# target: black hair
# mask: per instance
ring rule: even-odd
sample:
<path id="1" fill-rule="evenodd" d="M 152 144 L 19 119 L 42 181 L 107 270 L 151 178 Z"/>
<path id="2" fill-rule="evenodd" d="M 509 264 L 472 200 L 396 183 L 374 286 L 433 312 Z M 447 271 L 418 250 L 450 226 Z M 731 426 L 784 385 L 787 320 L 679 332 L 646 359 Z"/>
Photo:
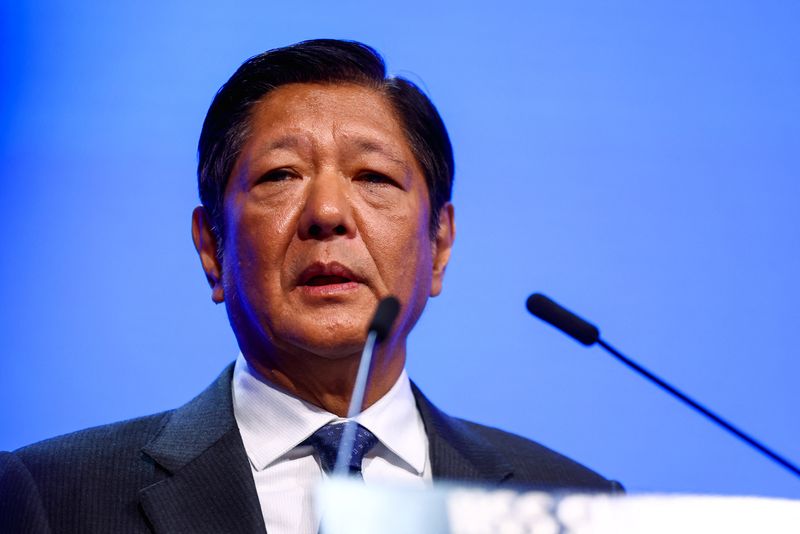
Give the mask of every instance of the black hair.
<path id="1" fill-rule="evenodd" d="M 200 199 L 210 217 L 221 252 L 223 231 L 223 198 L 227 183 L 239 154 L 249 135 L 250 118 L 252 107 L 274 89 L 291 83 L 349 83 L 367 86 L 382 92 L 394 108 L 406 135 L 411 149 L 425 175 L 430 201 L 430 235 L 435 237 L 441 207 L 451 199 L 454 169 L 453 153 L 447 130 L 433 103 L 414 83 L 401 77 L 387 77 L 384 60 L 374 49 L 360 42 L 329 39 L 315 39 L 264 52 L 245 61 L 215 95 L 204 122 L 198 145 L 198 182 Z"/>

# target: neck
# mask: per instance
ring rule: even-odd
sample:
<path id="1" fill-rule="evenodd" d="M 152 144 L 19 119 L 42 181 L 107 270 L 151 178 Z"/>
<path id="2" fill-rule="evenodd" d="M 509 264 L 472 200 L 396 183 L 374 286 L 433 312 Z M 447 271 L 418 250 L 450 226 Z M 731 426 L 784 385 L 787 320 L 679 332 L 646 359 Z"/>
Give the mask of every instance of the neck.
<path id="1" fill-rule="evenodd" d="M 267 355 L 242 350 L 249 365 L 265 379 L 293 395 L 340 417 L 346 417 L 348 412 L 356 376 L 361 356 L 361 352 L 330 358 L 307 352 L 303 353 L 276 351 Z M 370 369 L 363 403 L 360 409 L 363 411 L 384 396 L 394 385 L 402 372 L 405 362 L 405 343 L 391 341 L 378 346 L 375 351 Z"/>

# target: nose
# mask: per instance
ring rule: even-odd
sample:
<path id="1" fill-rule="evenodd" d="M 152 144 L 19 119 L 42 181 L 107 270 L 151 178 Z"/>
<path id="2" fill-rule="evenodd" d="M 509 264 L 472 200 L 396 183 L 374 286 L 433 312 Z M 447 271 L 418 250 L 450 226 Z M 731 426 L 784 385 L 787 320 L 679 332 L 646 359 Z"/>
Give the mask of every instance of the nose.
<path id="1" fill-rule="evenodd" d="M 310 180 L 299 224 L 299 234 L 302 239 L 311 239 L 324 240 L 337 236 L 351 236 L 355 234 L 355 225 L 352 213 L 351 201 L 348 194 L 346 180 L 333 173 L 315 176 Z"/>

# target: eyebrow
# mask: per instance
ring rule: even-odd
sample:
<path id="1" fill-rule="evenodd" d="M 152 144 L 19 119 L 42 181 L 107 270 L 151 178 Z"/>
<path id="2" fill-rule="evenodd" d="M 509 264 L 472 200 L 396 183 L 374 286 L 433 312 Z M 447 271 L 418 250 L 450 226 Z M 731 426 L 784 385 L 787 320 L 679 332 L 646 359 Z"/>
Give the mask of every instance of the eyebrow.
<path id="1" fill-rule="evenodd" d="M 365 137 L 356 137 L 352 139 L 353 145 L 362 153 L 373 153 L 381 155 L 399 165 L 408 167 L 408 162 L 401 157 L 398 153 L 389 146 L 384 143 Z M 307 141 L 301 137 L 291 134 L 287 134 L 273 140 L 261 147 L 260 154 L 266 154 L 274 150 L 289 149 L 295 149 L 303 145 L 308 145 Z"/>
<path id="2" fill-rule="evenodd" d="M 261 152 L 265 154 L 271 151 L 290 148 L 296 148 L 305 143 L 301 142 L 300 138 L 294 135 L 285 135 L 271 141 L 265 145 L 261 147 Z"/>
<path id="3" fill-rule="evenodd" d="M 385 157 L 402 166 L 408 166 L 408 162 L 403 159 L 390 147 L 382 143 L 370 139 L 359 137 L 352 141 L 361 152 L 370 153 L 376 153 Z"/>

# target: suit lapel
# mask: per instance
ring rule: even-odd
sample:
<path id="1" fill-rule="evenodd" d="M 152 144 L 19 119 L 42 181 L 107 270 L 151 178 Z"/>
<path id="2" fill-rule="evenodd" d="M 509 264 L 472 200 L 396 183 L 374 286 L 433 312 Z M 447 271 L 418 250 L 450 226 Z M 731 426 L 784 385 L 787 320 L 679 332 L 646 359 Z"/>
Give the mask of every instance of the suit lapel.
<path id="1" fill-rule="evenodd" d="M 229 532 L 265 532 L 263 519 L 249 464 L 233 414 L 231 391 L 232 366 L 229 366 L 211 386 L 188 404 L 176 410 L 156 438 L 142 450 L 167 472 L 167 477 L 140 491 L 140 500 L 143 510 L 156 532 L 181 532 L 204 533 Z"/>
<path id="2" fill-rule="evenodd" d="M 433 479 L 438 483 L 445 480 L 488 484 L 499 484 L 513 477 L 513 470 L 500 452 L 468 426 L 465 421 L 448 416 L 435 407 L 412 382 L 412 389 L 425 427 L 429 442 L 429 448 Z"/>
<path id="3" fill-rule="evenodd" d="M 232 368 L 231 364 L 209 388 L 187 404 L 173 412 L 161 432 L 143 449 L 143 453 L 167 472 L 165 478 L 139 491 L 142 509 L 156 532 L 177 532 L 208 533 L 227 532 L 266 532 L 251 470 L 233 414 L 231 391 Z M 428 436 L 432 474 L 435 481 L 456 481 L 489 484 L 499 484 L 513 477 L 512 469 L 501 453 L 477 433 L 464 421 L 448 416 L 436 408 L 412 382 L 412 390 Z"/>

